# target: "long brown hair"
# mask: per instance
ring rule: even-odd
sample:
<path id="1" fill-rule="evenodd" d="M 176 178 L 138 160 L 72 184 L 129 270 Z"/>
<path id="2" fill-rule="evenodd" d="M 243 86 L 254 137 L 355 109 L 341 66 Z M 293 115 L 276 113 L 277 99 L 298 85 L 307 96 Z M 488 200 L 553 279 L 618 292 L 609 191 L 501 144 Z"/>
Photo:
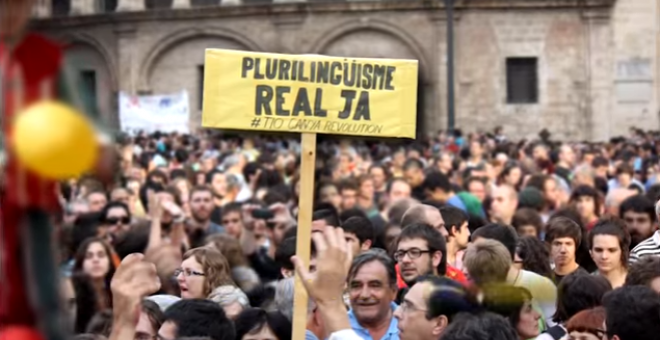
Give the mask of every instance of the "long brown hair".
<path id="1" fill-rule="evenodd" d="M 201 264 L 205 275 L 203 293 L 206 297 L 216 288 L 223 285 L 235 285 L 230 273 L 230 268 L 227 260 L 224 255 L 214 248 L 208 247 L 201 247 L 188 250 L 183 256 L 183 260 L 193 257 L 197 262 Z"/>
<path id="2" fill-rule="evenodd" d="M 231 236 L 226 234 L 217 234 L 211 236 L 207 238 L 207 245 L 212 247 L 218 251 L 225 256 L 229 265 L 230 269 L 239 266 L 248 266 L 248 262 L 247 259 L 243 253 L 238 240 Z"/>

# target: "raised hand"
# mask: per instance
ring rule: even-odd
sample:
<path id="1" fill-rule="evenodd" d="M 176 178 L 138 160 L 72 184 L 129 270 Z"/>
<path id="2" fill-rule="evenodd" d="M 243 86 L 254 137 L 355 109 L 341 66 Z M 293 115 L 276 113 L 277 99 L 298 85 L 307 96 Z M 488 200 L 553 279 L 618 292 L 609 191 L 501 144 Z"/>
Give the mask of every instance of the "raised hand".
<path id="1" fill-rule="evenodd" d="M 317 268 L 315 274 L 310 274 L 308 270 L 308 265 L 303 263 L 301 259 L 296 256 L 292 258 L 296 271 L 301 278 L 309 296 L 319 305 L 338 303 L 343 304 L 343 293 L 349 269 L 353 258 L 352 249 L 345 240 L 343 229 L 329 226 L 321 233 L 313 233 L 312 237 L 316 247 L 317 257 Z"/>

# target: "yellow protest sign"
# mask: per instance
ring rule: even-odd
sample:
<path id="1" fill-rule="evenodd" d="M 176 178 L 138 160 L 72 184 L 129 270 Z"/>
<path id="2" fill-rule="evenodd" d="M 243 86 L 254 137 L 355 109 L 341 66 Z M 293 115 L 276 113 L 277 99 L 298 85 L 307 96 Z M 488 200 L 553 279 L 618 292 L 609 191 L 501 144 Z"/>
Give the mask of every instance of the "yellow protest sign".
<path id="1" fill-rule="evenodd" d="M 202 126 L 212 128 L 354 135 L 377 137 L 415 137 L 417 93 L 418 62 L 413 60 L 344 58 L 315 55 L 293 55 L 247 52 L 232 50 L 206 49 L 205 63 Z"/>

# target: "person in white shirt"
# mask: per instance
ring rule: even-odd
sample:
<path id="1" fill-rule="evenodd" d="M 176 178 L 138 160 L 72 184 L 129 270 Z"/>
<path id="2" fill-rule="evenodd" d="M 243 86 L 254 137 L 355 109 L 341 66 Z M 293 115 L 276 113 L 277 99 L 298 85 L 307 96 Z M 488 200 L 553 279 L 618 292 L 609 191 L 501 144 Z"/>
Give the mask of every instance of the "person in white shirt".
<path id="1" fill-rule="evenodd" d="M 529 271 L 519 269 L 511 264 L 506 280 L 506 282 L 515 286 L 525 288 L 532 294 L 534 305 L 542 312 L 543 320 L 548 326 L 554 325 L 552 318 L 555 312 L 556 308 L 557 291 L 554 284 L 550 279 Z M 490 224 L 477 229 L 472 235 L 473 242 L 477 242 L 480 238 L 497 240 L 504 245 L 511 254 L 512 263 L 515 256 L 515 252 L 517 245 L 517 236 L 512 227 L 495 224 Z"/>

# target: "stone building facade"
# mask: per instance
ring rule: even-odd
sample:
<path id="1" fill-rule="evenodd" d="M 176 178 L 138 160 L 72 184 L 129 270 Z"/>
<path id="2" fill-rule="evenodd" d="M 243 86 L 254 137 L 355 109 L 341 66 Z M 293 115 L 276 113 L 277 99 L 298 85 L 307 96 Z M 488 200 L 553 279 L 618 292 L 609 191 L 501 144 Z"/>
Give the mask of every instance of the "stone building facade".
<path id="1" fill-rule="evenodd" d="M 352 57 L 419 59 L 420 69 L 418 124 L 426 134 L 446 128 L 447 110 L 446 16 L 442 0 L 327 1 L 239 0 L 40 0 L 35 11 L 34 28 L 69 44 L 67 52 L 74 73 L 81 75 L 95 90 L 97 103 L 110 122 L 117 123 L 117 95 L 119 91 L 135 94 L 165 94 L 187 89 L 190 99 L 191 127 L 199 127 L 204 51 L 207 47 L 286 53 L 310 53 Z M 511 137 L 533 137 L 544 127 L 562 139 L 603 140 L 613 136 L 627 133 L 630 127 L 658 129 L 660 124 L 659 93 L 660 66 L 658 62 L 660 10 L 657 0 L 455 0 L 455 50 L 456 126 L 465 131 L 488 130 L 500 124 Z"/>

